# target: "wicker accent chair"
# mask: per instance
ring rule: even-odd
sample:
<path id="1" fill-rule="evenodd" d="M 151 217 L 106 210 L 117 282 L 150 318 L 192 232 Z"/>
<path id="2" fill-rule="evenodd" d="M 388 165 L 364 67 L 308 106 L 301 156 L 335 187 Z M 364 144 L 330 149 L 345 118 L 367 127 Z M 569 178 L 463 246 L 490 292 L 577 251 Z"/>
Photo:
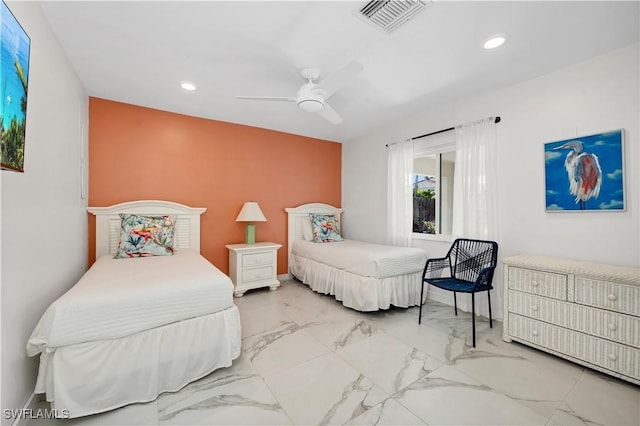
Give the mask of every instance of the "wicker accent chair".
<path id="1" fill-rule="evenodd" d="M 473 347 L 476 347 L 475 316 L 475 292 L 487 291 L 489 310 L 490 327 L 492 328 L 492 320 L 490 294 L 494 273 L 497 263 L 498 244 L 492 241 L 469 239 L 456 239 L 453 243 L 445 257 L 441 258 L 428 259 L 424 269 L 420 301 L 423 300 L 424 289 L 426 283 L 445 290 L 453 291 L 455 315 L 457 315 L 457 306 L 456 293 L 470 293 L 472 298 L 472 321 Z M 421 323 L 422 309 L 421 303 L 419 317 L 419 325 Z"/>

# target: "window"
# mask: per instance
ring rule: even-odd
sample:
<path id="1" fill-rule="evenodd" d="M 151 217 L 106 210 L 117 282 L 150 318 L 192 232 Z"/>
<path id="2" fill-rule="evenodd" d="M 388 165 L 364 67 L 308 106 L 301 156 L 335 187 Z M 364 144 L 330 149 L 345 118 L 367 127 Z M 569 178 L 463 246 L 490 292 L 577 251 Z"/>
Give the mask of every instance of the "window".
<path id="1" fill-rule="evenodd" d="M 453 219 L 453 196 L 455 161 L 455 132 L 449 131 L 442 134 L 426 137 L 421 140 L 417 140 L 414 146 L 414 157 L 412 181 L 413 185 L 413 232 L 423 234 L 434 234 L 451 235 Z"/>

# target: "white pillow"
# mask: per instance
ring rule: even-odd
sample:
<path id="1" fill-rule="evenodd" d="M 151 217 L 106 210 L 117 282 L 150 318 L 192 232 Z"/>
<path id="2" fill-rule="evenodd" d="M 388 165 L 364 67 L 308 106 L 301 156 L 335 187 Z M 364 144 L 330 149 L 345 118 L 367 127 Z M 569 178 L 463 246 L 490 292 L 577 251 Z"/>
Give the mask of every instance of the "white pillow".
<path id="1" fill-rule="evenodd" d="M 313 234 L 311 221 L 310 217 L 303 217 L 301 218 L 300 218 L 302 229 L 303 234 L 303 238 L 305 241 L 309 241 L 313 240 Z"/>

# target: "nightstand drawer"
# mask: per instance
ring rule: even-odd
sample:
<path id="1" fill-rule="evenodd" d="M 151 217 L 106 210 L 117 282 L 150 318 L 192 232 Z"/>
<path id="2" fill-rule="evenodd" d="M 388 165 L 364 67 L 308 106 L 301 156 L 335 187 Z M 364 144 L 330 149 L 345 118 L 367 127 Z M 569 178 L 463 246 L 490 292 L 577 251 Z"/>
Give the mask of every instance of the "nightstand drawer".
<path id="1" fill-rule="evenodd" d="M 242 281 L 247 283 L 251 282 L 264 280 L 268 280 L 273 278 L 273 266 L 266 266 L 268 267 L 263 267 L 243 270 L 241 274 L 242 274 Z"/>
<path id="2" fill-rule="evenodd" d="M 242 297 L 247 290 L 251 290 L 263 287 L 269 287 L 270 290 L 275 290 L 281 285 L 277 278 L 277 251 L 282 245 L 265 241 L 253 244 L 231 244 L 226 246 L 229 251 L 229 275 L 235 286 L 234 293 L 234 297 Z"/>
<path id="3" fill-rule="evenodd" d="M 515 267 L 511 267 L 509 270 L 508 284 L 510 289 L 517 290 L 561 300 L 567 300 L 567 277 L 566 275 Z"/>
<path id="4" fill-rule="evenodd" d="M 261 252 L 263 253 L 258 253 L 244 254 L 242 257 L 242 268 L 248 268 L 266 265 L 271 265 L 273 262 L 273 252 Z"/>

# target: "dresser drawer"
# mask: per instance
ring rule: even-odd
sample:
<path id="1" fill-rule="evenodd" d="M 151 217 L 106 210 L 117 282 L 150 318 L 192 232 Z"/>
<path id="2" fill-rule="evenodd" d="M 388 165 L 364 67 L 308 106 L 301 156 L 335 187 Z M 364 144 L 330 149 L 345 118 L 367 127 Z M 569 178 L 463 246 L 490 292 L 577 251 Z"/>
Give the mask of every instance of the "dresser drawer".
<path id="1" fill-rule="evenodd" d="M 508 278 L 509 288 L 512 289 L 562 300 L 567 300 L 567 276 L 563 274 L 559 274 L 514 267 L 508 268 L 509 274 Z"/>
<path id="2" fill-rule="evenodd" d="M 509 313 L 509 334 L 514 337 L 557 352 L 632 378 L 640 381 L 640 349 L 616 343 L 582 333 L 511 313 Z"/>
<path id="3" fill-rule="evenodd" d="M 585 305 L 592 306 L 638 316 L 640 315 L 640 286 L 623 284 L 594 279 L 576 276 L 575 295 L 575 302 Z"/>
<path id="4" fill-rule="evenodd" d="M 271 265 L 273 261 L 273 252 L 262 252 L 260 253 L 256 253 L 244 254 L 242 257 L 242 268 L 247 268 L 265 265 Z"/>
<path id="5" fill-rule="evenodd" d="M 273 269 L 272 265 L 267 267 L 263 267 L 243 270 L 241 274 L 242 274 L 242 282 L 247 283 L 258 281 L 267 280 L 273 279 Z"/>
<path id="6" fill-rule="evenodd" d="M 585 306 L 574 304 L 521 292 L 511 291 L 509 295 L 509 311 L 524 316 L 568 328 L 628 345 L 640 348 L 640 318 Z"/>

